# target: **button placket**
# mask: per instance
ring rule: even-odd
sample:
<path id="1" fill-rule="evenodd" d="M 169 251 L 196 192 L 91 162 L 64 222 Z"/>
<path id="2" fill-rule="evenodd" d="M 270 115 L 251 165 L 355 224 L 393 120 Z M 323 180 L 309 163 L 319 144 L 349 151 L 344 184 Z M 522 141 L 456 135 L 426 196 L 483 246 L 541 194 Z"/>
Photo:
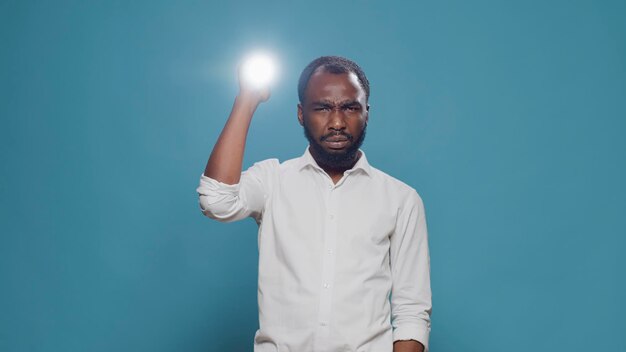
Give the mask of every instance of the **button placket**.
<path id="1" fill-rule="evenodd" d="M 331 318 L 331 311 L 335 264 L 334 248 L 335 249 L 338 226 L 336 218 L 337 204 L 338 200 L 337 189 L 331 186 L 327 193 L 326 201 L 327 221 L 325 221 L 324 245 L 322 255 L 322 279 L 320 295 L 320 300 L 318 318 L 318 325 L 323 329 L 320 334 L 326 336 L 328 333 L 327 328 Z"/>

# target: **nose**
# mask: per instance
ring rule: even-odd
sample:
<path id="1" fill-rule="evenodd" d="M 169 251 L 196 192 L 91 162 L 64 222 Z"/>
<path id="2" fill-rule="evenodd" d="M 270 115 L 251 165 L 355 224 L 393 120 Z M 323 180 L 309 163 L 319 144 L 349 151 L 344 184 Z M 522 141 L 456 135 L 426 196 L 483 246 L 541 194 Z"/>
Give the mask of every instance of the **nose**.
<path id="1" fill-rule="evenodd" d="M 332 113 L 330 114 L 329 129 L 340 130 L 342 130 L 346 128 L 346 120 L 345 122 L 346 117 L 344 112 L 340 109 L 333 109 Z"/>

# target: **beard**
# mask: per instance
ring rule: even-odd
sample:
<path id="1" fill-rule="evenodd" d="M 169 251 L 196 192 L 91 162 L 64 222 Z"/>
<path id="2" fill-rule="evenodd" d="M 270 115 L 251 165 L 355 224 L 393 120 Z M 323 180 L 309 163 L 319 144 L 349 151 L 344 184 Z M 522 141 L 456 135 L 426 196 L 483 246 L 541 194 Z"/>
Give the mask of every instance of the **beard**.
<path id="1" fill-rule="evenodd" d="M 357 139 L 355 140 L 353 135 L 340 131 L 328 134 L 321 137 L 319 141 L 314 138 L 308 128 L 305 122 L 303 126 L 305 136 L 309 142 L 315 156 L 319 157 L 318 163 L 331 169 L 347 169 L 353 166 L 356 160 L 356 156 L 365 138 L 366 133 L 367 123 L 365 123 L 361 132 Z M 348 139 L 352 143 L 344 150 L 339 150 L 332 152 L 327 151 L 321 144 L 323 141 L 332 136 L 337 136 L 339 135 Z"/>

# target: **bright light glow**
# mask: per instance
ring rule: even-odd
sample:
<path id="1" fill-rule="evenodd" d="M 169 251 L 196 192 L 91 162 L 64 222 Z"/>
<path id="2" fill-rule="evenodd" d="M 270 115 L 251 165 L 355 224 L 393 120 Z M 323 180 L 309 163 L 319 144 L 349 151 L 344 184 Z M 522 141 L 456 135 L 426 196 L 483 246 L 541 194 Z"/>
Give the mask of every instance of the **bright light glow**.
<path id="1" fill-rule="evenodd" d="M 263 88 L 270 85 L 274 80 L 277 72 L 275 61 L 269 54 L 263 53 L 256 53 L 249 56 L 243 63 L 241 69 L 242 78 L 245 83 L 255 88 Z"/>

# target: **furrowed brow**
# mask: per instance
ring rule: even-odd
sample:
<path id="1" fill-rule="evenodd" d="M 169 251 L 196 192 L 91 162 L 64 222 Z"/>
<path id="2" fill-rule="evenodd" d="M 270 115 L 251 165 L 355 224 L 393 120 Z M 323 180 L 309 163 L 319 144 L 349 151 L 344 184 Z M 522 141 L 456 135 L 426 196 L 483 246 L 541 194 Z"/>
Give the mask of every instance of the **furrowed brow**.
<path id="1" fill-rule="evenodd" d="M 310 103 L 313 105 L 319 105 L 328 106 L 332 106 L 335 104 L 332 101 L 328 100 L 317 100 L 319 101 L 314 101 Z"/>
<path id="2" fill-rule="evenodd" d="M 360 102 L 356 100 L 350 100 L 348 101 L 342 102 L 341 105 L 343 107 L 358 107 L 362 108 L 362 106 Z"/>
<path id="3" fill-rule="evenodd" d="M 311 105 L 326 106 L 334 106 L 336 105 L 344 107 L 345 106 L 352 106 L 356 105 L 361 106 L 361 103 L 357 100 L 349 100 L 343 101 L 336 103 L 332 101 L 323 99 L 325 100 L 320 100 L 311 102 Z"/>
<path id="4" fill-rule="evenodd" d="M 326 108 L 330 108 L 334 107 L 334 104 L 332 102 L 328 101 L 314 101 L 310 103 L 310 106 L 314 108 L 319 108 L 321 107 Z"/>

